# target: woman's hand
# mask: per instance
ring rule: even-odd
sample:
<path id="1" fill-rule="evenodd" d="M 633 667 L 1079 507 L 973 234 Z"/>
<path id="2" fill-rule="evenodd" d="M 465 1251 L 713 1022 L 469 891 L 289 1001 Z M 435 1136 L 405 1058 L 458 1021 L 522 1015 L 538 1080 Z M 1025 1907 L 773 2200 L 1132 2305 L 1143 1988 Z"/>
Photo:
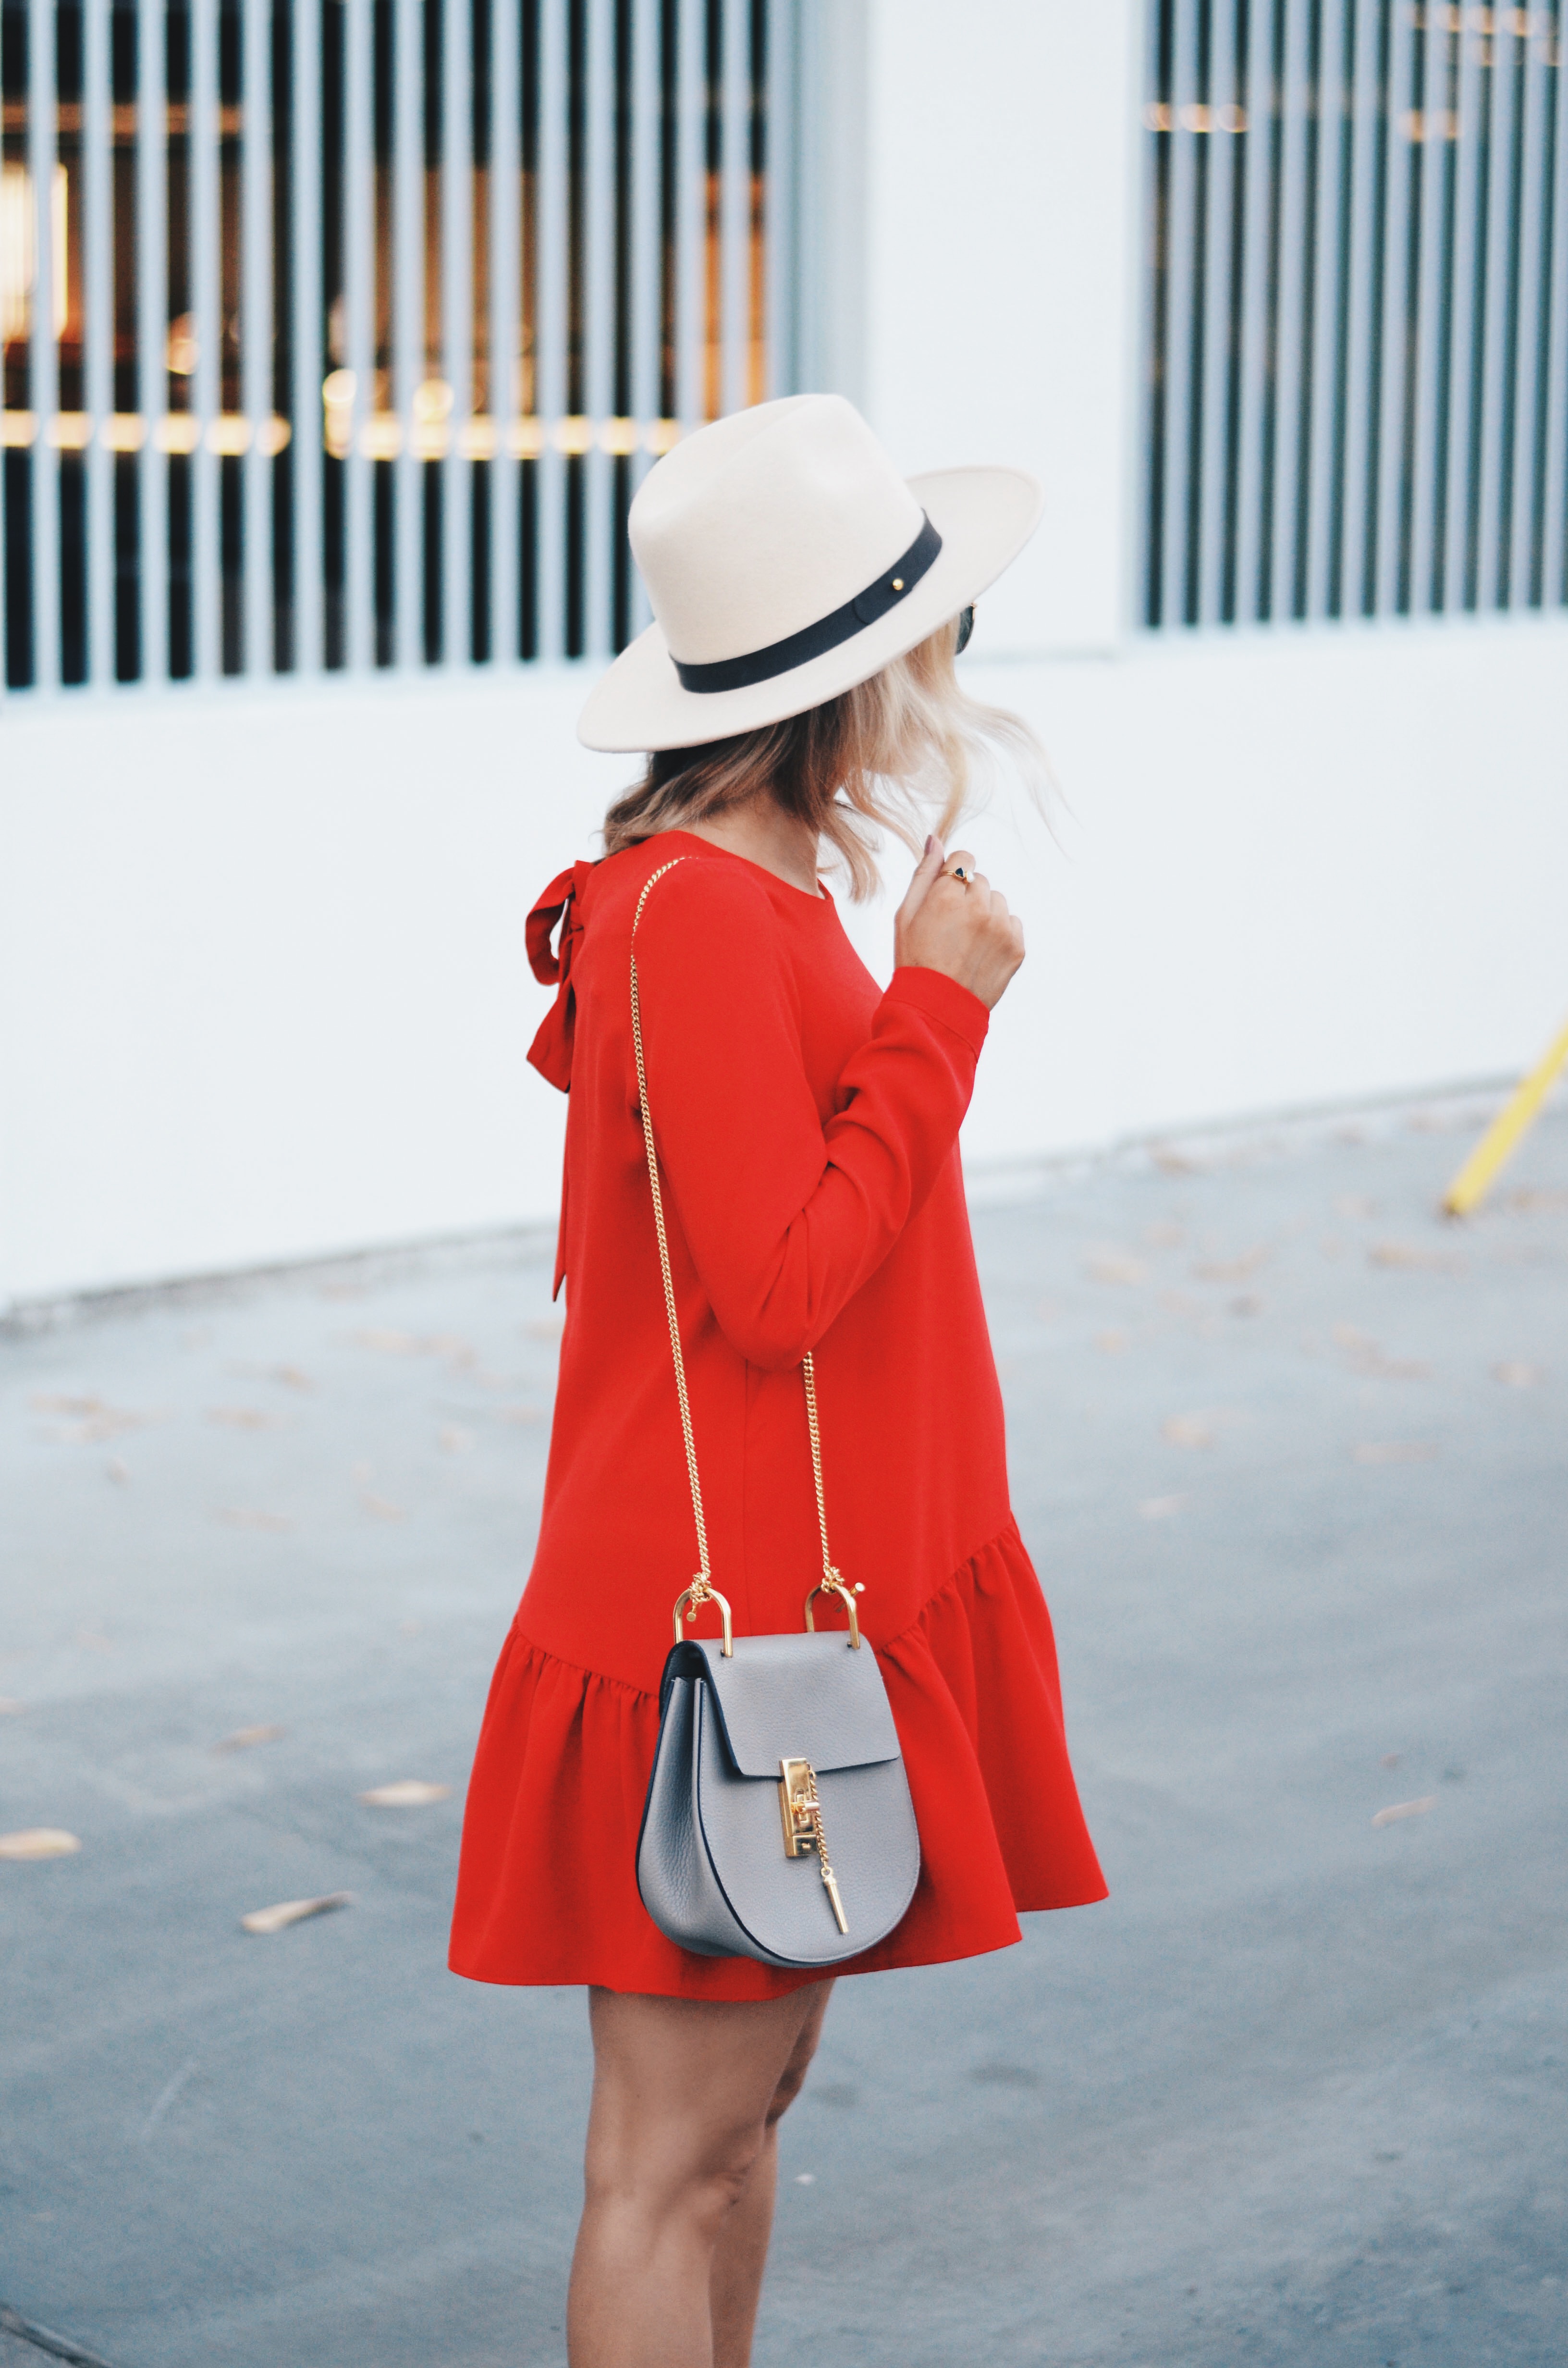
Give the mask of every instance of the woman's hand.
<path id="1" fill-rule="evenodd" d="M 960 849 L 949 860 L 939 843 L 931 838 L 895 920 L 895 959 L 899 966 L 928 967 L 951 978 L 993 1009 L 1025 957 L 1022 924 L 1009 913 L 1005 898 L 975 871 L 973 856 Z M 960 866 L 966 877 L 953 876 Z"/>

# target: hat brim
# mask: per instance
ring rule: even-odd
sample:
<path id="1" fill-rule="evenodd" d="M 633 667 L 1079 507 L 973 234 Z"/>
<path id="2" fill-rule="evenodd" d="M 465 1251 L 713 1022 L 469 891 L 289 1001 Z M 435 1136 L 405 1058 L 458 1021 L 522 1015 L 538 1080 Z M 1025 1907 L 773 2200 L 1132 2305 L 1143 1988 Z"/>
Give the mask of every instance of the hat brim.
<path id="1" fill-rule="evenodd" d="M 582 744 L 598 751 L 631 753 L 705 745 L 804 712 L 869 678 L 980 598 L 1023 548 L 1040 519 L 1043 495 L 1038 481 L 1021 470 L 968 466 L 909 479 L 911 491 L 942 537 L 942 548 L 927 572 L 898 607 L 835 648 L 784 673 L 742 689 L 711 693 L 688 691 L 681 683 L 660 628 L 652 624 L 621 653 L 593 689 L 578 721 Z"/>

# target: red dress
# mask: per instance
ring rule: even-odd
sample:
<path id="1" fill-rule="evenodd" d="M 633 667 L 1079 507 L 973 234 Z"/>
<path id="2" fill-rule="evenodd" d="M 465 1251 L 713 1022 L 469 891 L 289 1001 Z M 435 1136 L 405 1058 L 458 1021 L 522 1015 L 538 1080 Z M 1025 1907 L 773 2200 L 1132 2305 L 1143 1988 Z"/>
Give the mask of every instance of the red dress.
<path id="1" fill-rule="evenodd" d="M 715 1583 L 731 1601 L 737 1633 L 796 1631 L 820 1562 L 800 1359 L 815 1350 L 830 1541 L 882 1669 L 904 1754 L 923 1851 L 918 1890 L 897 1930 L 842 1971 L 958 1959 L 1018 1941 L 1017 1911 L 1084 1904 L 1106 1894 L 1067 1759 L 1051 1623 L 1009 1507 L 1002 1406 L 972 1250 L 956 1144 L 988 1021 L 982 1003 L 942 973 L 904 967 L 882 995 L 846 938 L 835 907 L 693 836 L 672 831 L 562 878 L 529 922 L 536 970 L 551 978 L 550 922 L 567 896 L 558 1001 L 529 1057 L 570 1095 L 557 1284 L 565 1278 L 567 1310 L 541 1527 L 532 1573 L 492 1682 L 468 1797 L 449 1962 L 459 1974 L 500 1984 L 597 1984 L 619 1991 L 731 1999 L 768 1998 L 818 1976 L 686 1952 L 661 1934 L 639 1901 L 633 1865 L 675 1602 L 698 1562 L 636 1094 L 629 1007 L 629 939 L 638 893 L 654 870 L 684 858 L 651 892 L 637 938 L 646 1053 Z"/>

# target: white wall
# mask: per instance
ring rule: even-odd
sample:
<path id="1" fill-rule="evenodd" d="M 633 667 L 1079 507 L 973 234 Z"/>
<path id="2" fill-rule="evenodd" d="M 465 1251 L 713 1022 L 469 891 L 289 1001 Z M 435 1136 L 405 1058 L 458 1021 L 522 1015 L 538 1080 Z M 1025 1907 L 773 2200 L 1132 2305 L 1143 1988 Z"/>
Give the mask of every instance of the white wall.
<path id="1" fill-rule="evenodd" d="M 1046 517 L 1033 544 L 984 603 L 987 646 L 1007 654 L 1111 649 L 1126 629 L 1132 516 L 1138 227 L 1137 7 L 1132 0 L 869 0 L 866 255 L 867 324 L 859 388 L 847 387 L 910 471 L 969 461 L 1006 461 L 1032 469 L 1046 487 Z"/>
<path id="2" fill-rule="evenodd" d="M 584 687 L 569 673 L 508 689 L 473 681 L 8 704 L 0 732 L 0 1298 L 205 1269 L 498 1223 L 550 1208 L 557 1187 L 554 1095 L 522 1092 L 523 1055 L 542 995 L 528 971 L 521 928 L 534 893 L 580 847 L 627 767 L 581 751 L 572 728 Z"/>
<path id="3" fill-rule="evenodd" d="M 479 1227 L 545 1214 L 554 1203 L 562 1104 L 522 1057 L 547 998 L 527 972 L 521 924 L 538 888 L 579 853 L 628 765 L 578 749 L 572 725 L 584 684 L 570 671 L 506 688 L 463 683 L 11 708 L 0 727 L 0 1297 L 29 1297 Z M 1032 957 L 999 1012 L 965 1146 L 971 1163 L 1030 1156 L 1188 1121 L 1520 1068 L 1544 1043 L 1568 1000 L 1561 908 L 1568 861 L 1568 760 L 1561 730 L 1568 628 L 1565 621 L 1135 643 L 1122 658 L 975 666 L 972 686 L 1027 712 L 1049 742 L 1072 810 L 1056 846 L 1005 797 L 972 837 L 1028 920 Z M 885 967 L 889 906 L 857 919 L 856 933 Z"/>

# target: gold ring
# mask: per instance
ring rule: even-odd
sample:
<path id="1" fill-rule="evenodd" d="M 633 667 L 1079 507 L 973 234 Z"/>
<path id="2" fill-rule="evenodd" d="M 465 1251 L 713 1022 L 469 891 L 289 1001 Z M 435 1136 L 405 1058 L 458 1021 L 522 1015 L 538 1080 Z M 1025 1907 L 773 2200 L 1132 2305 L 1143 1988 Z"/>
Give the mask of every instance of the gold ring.
<path id="1" fill-rule="evenodd" d="M 955 865 L 949 876 L 956 880 L 966 887 L 970 884 L 969 875 L 961 865 Z"/>

